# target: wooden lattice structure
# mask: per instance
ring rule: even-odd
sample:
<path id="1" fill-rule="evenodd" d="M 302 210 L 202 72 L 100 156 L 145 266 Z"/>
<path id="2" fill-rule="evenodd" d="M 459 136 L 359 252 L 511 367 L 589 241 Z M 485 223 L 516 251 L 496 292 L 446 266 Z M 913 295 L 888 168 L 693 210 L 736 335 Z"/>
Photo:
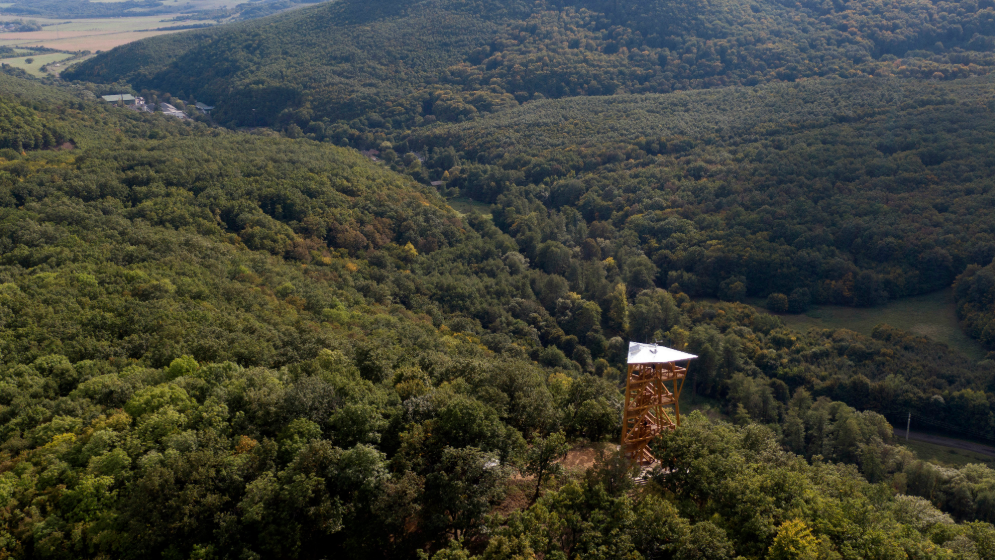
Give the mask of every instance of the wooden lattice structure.
<path id="1" fill-rule="evenodd" d="M 676 429 L 680 424 L 679 397 L 687 375 L 687 366 L 696 356 L 661 346 L 631 342 L 629 349 L 621 443 L 624 454 L 629 459 L 642 465 L 648 465 L 657 462 L 647 446 L 660 432 Z M 679 366 L 676 362 L 684 362 L 684 366 Z"/>

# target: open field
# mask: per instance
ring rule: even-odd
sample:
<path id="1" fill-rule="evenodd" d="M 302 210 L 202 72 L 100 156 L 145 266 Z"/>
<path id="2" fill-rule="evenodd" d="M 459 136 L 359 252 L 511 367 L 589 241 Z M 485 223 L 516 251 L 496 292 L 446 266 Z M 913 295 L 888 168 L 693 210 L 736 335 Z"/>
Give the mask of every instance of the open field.
<path id="1" fill-rule="evenodd" d="M 69 51 L 91 50 L 89 51 L 107 50 L 120 45 L 152 36 L 176 32 L 155 29 L 180 25 L 206 23 L 202 21 L 164 21 L 165 16 L 159 15 L 135 17 L 79 19 L 70 21 L 33 18 L 45 27 L 41 31 L 0 34 L 0 45 L 28 47 L 39 46 Z M 14 16 L 0 16 L 0 21 L 18 19 Z"/>
<path id="2" fill-rule="evenodd" d="M 182 2 L 184 9 L 191 12 L 195 11 L 212 10 L 221 9 L 227 7 L 233 7 L 244 2 L 244 0 L 185 0 Z"/>
<path id="3" fill-rule="evenodd" d="M 243 3 L 242 1 L 224 0 L 163 0 L 164 4 L 168 5 L 177 4 L 181 4 L 184 10 L 189 12 L 220 9 L 226 7 L 233 7 L 238 4 Z M 89 0 L 96 3 L 113 3 L 125 1 L 126 0 Z"/>
<path id="4" fill-rule="evenodd" d="M 990 447 L 972 442 L 934 436 L 913 432 L 909 440 L 905 440 L 904 430 L 896 429 L 895 434 L 896 442 L 914 451 L 921 459 L 950 466 L 961 466 L 972 463 L 980 463 L 995 467 L 995 456 Z"/>
<path id="5" fill-rule="evenodd" d="M 47 54 L 33 55 L 16 58 L 2 59 L 0 62 L 18 68 L 20 68 L 37 77 L 41 77 L 45 75 L 39 68 L 47 64 L 64 60 L 73 56 L 67 53 L 49 53 Z M 29 58 L 33 60 L 30 64 L 26 62 Z"/>
<path id="6" fill-rule="evenodd" d="M 59 76 L 63 70 L 70 67 L 74 64 L 87 60 L 97 55 L 95 53 L 81 57 L 67 60 L 65 63 L 56 63 L 47 67 L 47 74 L 50 76 Z"/>
<path id="7" fill-rule="evenodd" d="M 447 203 L 455 210 L 462 215 L 468 214 L 474 211 L 476 211 L 486 218 L 491 220 L 492 216 L 489 204 L 478 202 L 468 198 L 459 197 L 447 200 Z"/>
<path id="8" fill-rule="evenodd" d="M 151 28 L 160 26 L 171 25 L 163 22 L 164 16 L 158 15 L 154 16 L 143 16 L 112 18 L 66 19 L 53 19 L 34 17 L 30 19 L 39 23 L 45 28 L 40 32 L 5 33 L 0 36 L 4 38 L 10 35 L 22 35 L 34 33 L 61 32 L 73 32 L 103 30 L 108 31 L 124 31 Z M 0 21 L 10 21 L 24 18 L 20 16 L 6 15 L 0 15 Z"/>
<path id="9" fill-rule="evenodd" d="M 899 443 L 915 452 L 920 459 L 948 466 L 960 467 L 972 463 L 977 463 L 995 466 L 995 458 L 990 457 L 966 450 L 949 447 L 926 442 L 911 440 L 907 442 L 903 438 Z"/>
<path id="10" fill-rule="evenodd" d="M 944 343 L 972 359 L 981 360 L 987 353 L 980 344 L 963 333 L 957 322 L 952 290 L 946 289 L 934 293 L 891 301 L 884 306 L 872 308 L 856 308 L 837 306 L 815 306 L 808 313 L 799 315 L 783 314 L 779 315 L 788 327 L 804 332 L 811 327 L 824 328 L 845 328 L 869 335 L 876 324 L 883 323 Z"/>

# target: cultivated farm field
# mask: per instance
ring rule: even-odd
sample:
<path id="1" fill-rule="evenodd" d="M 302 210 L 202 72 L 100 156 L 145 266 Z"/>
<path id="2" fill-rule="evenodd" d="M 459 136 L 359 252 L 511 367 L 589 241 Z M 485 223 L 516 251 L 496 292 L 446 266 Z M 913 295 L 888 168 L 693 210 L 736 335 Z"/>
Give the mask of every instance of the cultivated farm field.
<path id="1" fill-rule="evenodd" d="M 38 46 L 69 51 L 89 50 L 93 51 L 108 50 L 120 45 L 161 34 L 177 32 L 174 30 L 162 30 L 157 28 L 180 26 L 186 24 L 204 23 L 197 21 L 167 21 L 161 16 L 81 19 L 62 22 L 40 18 L 33 18 L 45 27 L 40 31 L 11 33 L 0 34 L 0 45 L 13 46 Z M 0 21 L 19 19 L 13 16 L 0 16 Z"/>

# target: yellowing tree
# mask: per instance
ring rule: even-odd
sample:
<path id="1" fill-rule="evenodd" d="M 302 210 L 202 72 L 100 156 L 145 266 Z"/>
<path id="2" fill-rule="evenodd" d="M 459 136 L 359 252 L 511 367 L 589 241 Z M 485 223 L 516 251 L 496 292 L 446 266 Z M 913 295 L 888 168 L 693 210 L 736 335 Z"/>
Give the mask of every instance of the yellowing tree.
<path id="1" fill-rule="evenodd" d="M 773 544 L 769 549 L 769 559 L 774 560 L 815 560 L 819 559 L 818 548 L 818 542 L 804 522 L 796 519 L 784 522 L 779 528 Z"/>

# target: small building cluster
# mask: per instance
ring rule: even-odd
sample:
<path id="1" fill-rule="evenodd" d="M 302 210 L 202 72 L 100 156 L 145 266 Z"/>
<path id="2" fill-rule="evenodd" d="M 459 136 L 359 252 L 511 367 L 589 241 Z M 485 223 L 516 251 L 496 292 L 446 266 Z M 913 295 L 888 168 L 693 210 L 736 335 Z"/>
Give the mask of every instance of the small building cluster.
<path id="1" fill-rule="evenodd" d="M 135 97 L 129 94 L 113 94 L 101 96 L 103 101 L 114 104 L 122 104 L 126 107 L 135 109 L 141 111 L 148 111 L 144 98 L 140 97 Z"/>
<path id="2" fill-rule="evenodd" d="M 189 119 L 188 115 L 182 111 L 171 104 L 163 102 L 158 103 L 160 109 L 164 115 L 170 116 L 182 119 Z"/>
<path id="3" fill-rule="evenodd" d="M 160 111 L 165 115 L 181 119 L 188 119 L 189 117 L 186 113 L 170 103 L 160 102 L 157 104 L 147 104 L 143 97 L 136 97 L 129 94 L 113 94 L 102 96 L 102 100 L 109 103 L 122 105 L 127 108 L 131 108 L 140 112 L 154 112 L 157 106 Z M 206 115 L 215 107 L 198 102 L 194 105 L 200 112 Z"/>

